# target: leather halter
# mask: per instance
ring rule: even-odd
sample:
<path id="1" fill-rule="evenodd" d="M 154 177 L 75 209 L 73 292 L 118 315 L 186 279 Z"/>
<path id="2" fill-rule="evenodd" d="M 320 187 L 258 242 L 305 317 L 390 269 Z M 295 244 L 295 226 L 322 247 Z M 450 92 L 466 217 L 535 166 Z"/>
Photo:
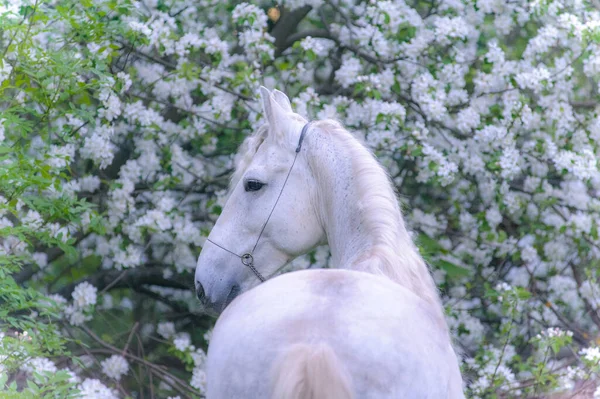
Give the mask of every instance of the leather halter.
<path id="1" fill-rule="evenodd" d="M 294 159 L 277 198 L 265 222 L 251 251 L 240 255 L 228 249 L 208 238 L 206 240 L 213 244 L 231 254 L 239 258 L 240 258 L 242 264 L 251 270 L 262 283 L 266 280 L 262 275 L 255 267 L 253 254 L 256 249 L 262 235 L 276 207 L 286 185 L 297 159 L 299 153 L 302 147 L 303 142 L 309 127 L 312 122 L 308 122 L 302 129 L 297 147 L 295 151 Z"/>

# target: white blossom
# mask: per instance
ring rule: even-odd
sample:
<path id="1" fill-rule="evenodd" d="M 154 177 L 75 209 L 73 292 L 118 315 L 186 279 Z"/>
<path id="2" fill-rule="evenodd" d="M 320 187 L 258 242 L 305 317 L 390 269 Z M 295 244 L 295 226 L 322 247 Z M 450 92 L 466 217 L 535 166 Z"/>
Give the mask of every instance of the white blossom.
<path id="1" fill-rule="evenodd" d="M 589 347 L 581 350 L 580 353 L 587 361 L 597 364 L 600 360 L 600 348 L 596 347 Z"/>
<path id="2" fill-rule="evenodd" d="M 191 339 L 190 335 L 184 332 L 176 335 L 173 341 L 173 344 L 177 350 L 181 351 L 185 351 L 190 348 L 193 350 L 193 348 L 191 344 Z"/>
<path id="3" fill-rule="evenodd" d="M 4 123 L 7 120 L 4 118 L 0 118 L 0 143 L 4 141 L 5 139 L 5 132 L 6 134 Z"/>
<path id="4" fill-rule="evenodd" d="M 91 306 L 95 305 L 97 300 L 97 288 L 90 284 L 90 283 L 86 281 L 77 285 L 74 290 L 72 294 L 73 302 L 75 306 L 81 309 Z"/>
<path id="5" fill-rule="evenodd" d="M 206 392 L 206 374 L 204 370 L 200 368 L 194 368 L 191 381 L 190 380 L 190 385 L 195 388 L 199 390 L 202 393 Z"/>
<path id="6" fill-rule="evenodd" d="M 170 322 L 160 322 L 158 325 L 157 329 L 157 333 L 161 336 L 166 339 L 169 339 L 175 335 L 175 328 L 174 323 Z"/>
<path id="7" fill-rule="evenodd" d="M 35 372 L 41 374 L 50 373 L 54 373 L 58 370 L 54 362 L 46 358 L 36 357 L 38 358 L 33 358 L 28 360 L 21 368 L 23 370 L 29 373 Z"/>
<path id="8" fill-rule="evenodd" d="M 88 399 L 118 399 L 119 397 L 116 391 L 106 386 L 101 382 L 97 379 L 86 378 L 77 388 L 80 392 L 80 397 Z"/>
<path id="9" fill-rule="evenodd" d="M 10 77 L 13 68 L 6 59 L 2 60 L 0 59 L 1 64 L 0 67 L 0 83 L 1 83 Z M 0 14 L 2 11 L 2 7 L 0 4 Z"/>
<path id="10" fill-rule="evenodd" d="M 69 305 L 64 308 L 64 313 L 68 319 L 70 324 L 74 326 L 79 326 L 83 325 L 85 321 L 89 321 L 92 317 L 90 315 L 86 315 L 82 309 L 73 305 Z"/>
<path id="11" fill-rule="evenodd" d="M 102 372 L 110 378 L 120 381 L 121 377 L 128 373 L 129 367 L 128 363 L 124 357 L 120 355 L 112 355 L 111 357 L 106 359 L 101 362 Z"/>

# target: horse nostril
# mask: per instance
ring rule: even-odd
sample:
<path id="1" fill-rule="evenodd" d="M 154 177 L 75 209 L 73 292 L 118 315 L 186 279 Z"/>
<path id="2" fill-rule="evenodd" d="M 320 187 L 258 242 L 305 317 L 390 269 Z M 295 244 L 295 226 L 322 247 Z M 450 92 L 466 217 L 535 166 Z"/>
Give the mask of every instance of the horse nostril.
<path id="1" fill-rule="evenodd" d="M 205 297 L 205 293 L 204 289 L 202 285 L 199 281 L 196 281 L 196 290 L 197 298 L 202 302 Z"/>

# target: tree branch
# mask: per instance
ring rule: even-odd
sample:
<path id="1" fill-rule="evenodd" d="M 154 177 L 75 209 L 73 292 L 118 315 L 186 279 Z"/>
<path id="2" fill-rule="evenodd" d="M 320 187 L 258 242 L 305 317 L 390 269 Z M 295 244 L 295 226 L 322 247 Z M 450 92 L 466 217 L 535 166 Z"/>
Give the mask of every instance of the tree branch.
<path id="1" fill-rule="evenodd" d="M 125 42 L 119 42 L 123 47 L 129 49 L 135 54 L 150 61 L 157 63 L 163 66 L 170 71 L 177 70 L 177 65 L 165 60 L 143 52 L 139 50 L 134 48 L 129 44 Z M 213 86 L 221 90 L 238 97 L 239 99 L 252 102 L 256 101 L 255 99 L 233 91 L 221 85 L 211 82 L 207 82 L 203 77 L 198 77 L 198 79 L 211 84 Z"/>
<path id="2" fill-rule="evenodd" d="M 108 343 L 97 336 L 94 332 L 84 325 L 79 327 L 91 338 L 106 349 L 108 354 L 119 354 L 124 356 L 133 361 L 135 361 L 145 365 L 163 379 L 167 381 L 171 380 L 170 384 L 173 388 L 177 389 L 179 393 L 187 395 L 190 394 L 197 394 L 197 392 L 184 381 L 169 372 L 166 368 L 134 355 L 128 352 L 124 352 L 120 349 Z"/>
<path id="3" fill-rule="evenodd" d="M 303 39 L 307 37 L 319 38 L 323 38 L 338 42 L 338 40 L 331 35 L 326 29 L 310 29 L 306 30 L 292 34 L 287 38 L 282 52 L 286 49 L 292 46 L 295 42 Z"/>
<path id="4" fill-rule="evenodd" d="M 124 271 L 116 270 L 101 270 L 85 278 L 61 288 L 57 293 L 66 298 L 69 297 L 77 285 L 86 281 L 98 288 L 101 291 L 109 286 L 113 289 L 131 287 L 138 287 L 142 285 L 155 285 L 172 288 L 181 289 L 191 289 L 193 281 L 184 281 L 180 278 L 165 279 L 163 273 L 166 266 L 153 266 L 149 267 L 141 267 L 129 269 Z"/>
<path id="5" fill-rule="evenodd" d="M 312 6 L 304 6 L 291 11 L 288 11 L 284 9 L 281 17 L 270 33 L 275 39 L 275 48 L 276 46 L 275 57 L 279 56 L 287 48 L 288 38 L 297 28 L 299 24 L 311 10 Z"/>
<path id="6" fill-rule="evenodd" d="M 146 288 L 142 287 L 134 287 L 134 290 L 137 292 L 147 296 L 157 301 L 164 303 L 176 312 L 181 314 L 186 313 L 190 313 L 188 309 L 184 306 L 177 302 L 172 301 L 157 293 Z"/>
<path id="7" fill-rule="evenodd" d="M 27 264 L 18 272 L 13 275 L 14 280 L 19 284 L 23 284 L 24 282 L 29 280 L 40 268 L 35 264 Z M 53 247 L 46 250 L 47 258 L 47 263 L 49 264 L 53 262 L 65 253 L 58 247 Z M 89 233 L 85 234 L 80 232 L 75 235 L 76 243 L 80 242 L 81 240 L 89 235 Z M 36 251 L 43 251 L 40 247 Z"/>

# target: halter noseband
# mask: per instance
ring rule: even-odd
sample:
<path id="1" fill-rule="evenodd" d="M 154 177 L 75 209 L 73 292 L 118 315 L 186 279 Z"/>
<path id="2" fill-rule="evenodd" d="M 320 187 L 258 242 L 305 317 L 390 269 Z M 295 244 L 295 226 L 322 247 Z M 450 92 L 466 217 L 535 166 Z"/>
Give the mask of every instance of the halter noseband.
<path id="1" fill-rule="evenodd" d="M 251 270 L 262 283 L 266 280 L 259 271 L 255 268 L 253 254 L 268 223 L 276 207 L 286 185 L 302 147 L 303 142 L 309 127 L 312 122 L 308 122 L 302 129 L 297 147 L 295 150 L 295 154 L 294 159 L 282 186 L 282 187 L 269 215 L 262 228 L 254 246 L 251 251 L 240 255 L 222 246 L 208 238 L 207 240 L 218 247 L 235 256 L 240 258 L 242 264 Z"/>

